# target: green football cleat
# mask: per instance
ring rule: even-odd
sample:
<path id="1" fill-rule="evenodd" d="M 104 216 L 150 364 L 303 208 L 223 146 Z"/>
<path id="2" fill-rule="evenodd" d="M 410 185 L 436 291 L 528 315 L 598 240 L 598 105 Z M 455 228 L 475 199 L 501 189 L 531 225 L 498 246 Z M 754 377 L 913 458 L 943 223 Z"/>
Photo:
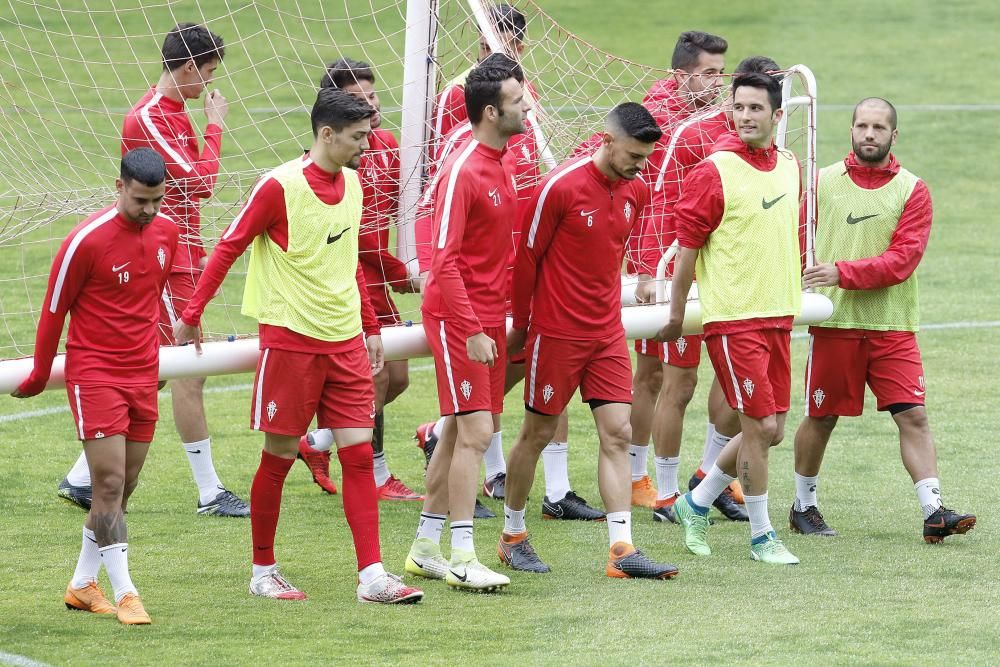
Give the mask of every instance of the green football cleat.
<path id="1" fill-rule="evenodd" d="M 711 555 L 711 549 L 706 540 L 706 533 L 709 523 L 707 514 L 701 514 L 691 506 L 689 494 L 685 494 L 676 500 L 674 504 L 674 512 L 684 531 L 684 539 L 685 545 L 690 552 L 696 555 L 703 556 Z"/>
<path id="2" fill-rule="evenodd" d="M 781 565 L 796 565 L 800 563 L 799 559 L 791 553 L 777 537 L 773 531 L 767 534 L 763 540 L 757 543 L 751 543 L 751 556 L 752 560 L 770 564 Z"/>

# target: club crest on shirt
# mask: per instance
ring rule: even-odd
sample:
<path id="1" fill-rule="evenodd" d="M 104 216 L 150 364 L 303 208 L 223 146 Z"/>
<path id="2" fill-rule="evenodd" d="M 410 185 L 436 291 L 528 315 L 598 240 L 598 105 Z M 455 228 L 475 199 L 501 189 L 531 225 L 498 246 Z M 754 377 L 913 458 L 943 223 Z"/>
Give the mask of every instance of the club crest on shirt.
<path id="1" fill-rule="evenodd" d="M 268 404 L 266 408 L 267 414 L 269 421 L 273 420 L 278 408 L 276 402 L 272 400 Z"/>
<path id="2" fill-rule="evenodd" d="M 818 388 L 812 393 L 812 398 L 817 408 L 821 407 L 821 406 L 825 399 L 825 393 L 822 388 Z"/>
<path id="3" fill-rule="evenodd" d="M 749 378 L 745 378 L 742 385 L 745 392 L 749 398 L 752 398 L 753 393 L 755 385 Z"/>
<path id="4" fill-rule="evenodd" d="M 626 201 L 624 207 L 624 212 L 625 218 L 627 222 L 631 220 L 632 208 L 630 202 Z"/>
<path id="5" fill-rule="evenodd" d="M 488 195 L 491 199 L 495 207 L 499 207 L 501 202 L 499 188 L 498 186 L 491 189 L 488 193 Z"/>
<path id="6" fill-rule="evenodd" d="M 166 255 L 164 248 L 160 247 L 157 251 L 157 259 L 162 271 L 163 268 L 164 270 Z"/>
<path id="7" fill-rule="evenodd" d="M 543 399 L 545 404 L 548 404 L 554 394 L 554 389 L 550 384 L 546 384 L 543 389 L 542 393 Z"/>
<path id="8" fill-rule="evenodd" d="M 105 435 L 103 432 L 99 431 L 95 433 L 95 439 L 101 439 L 105 437 Z"/>
<path id="9" fill-rule="evenodd" d="M 687 350 L 688 344 L 683 336 L 676 339 L 676 347 L 680 355 L 684 355 L 686 348 Z"/>
<path id="10" fill-rule="evenodd" d="M 461 382 L 460 386 L 460 390 L 465 399 L 468 400 L 470 399 L 472 391 L 472 386 L 471 382 L 466 379 Z"/>

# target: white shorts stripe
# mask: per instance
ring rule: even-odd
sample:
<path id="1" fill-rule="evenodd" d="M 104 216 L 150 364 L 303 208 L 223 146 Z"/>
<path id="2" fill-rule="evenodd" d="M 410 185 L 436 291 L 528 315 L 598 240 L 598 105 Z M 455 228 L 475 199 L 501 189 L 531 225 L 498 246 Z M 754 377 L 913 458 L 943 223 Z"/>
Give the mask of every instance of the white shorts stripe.
<path id="1" fill-rule="evenodd" d="M 78 248 L 86 237 L 97 228 L 114 218 L 117 214 L 117 208 L 113 207 L 80 230 L 70 243 L 62 260 L 54 287 L 49 307 L 49 311 L 54 314 L 57 310 L 60 296 L 70 264 Z"/>
<path id="2" fill-rule="evenodd" d="M 140 115 L 147 131 L 160 147 L 173 161 L 187 172 L 193 171 L 193 167 L 168 143 L 153 122 L 150 115 L 149 111 L 152 106 L 156 105 L 163 96 L 157 92 L 150 100 L 140 111 Z"/>
<path id="3" fill-rule="evenodd" d="M 737 410 L 741 412 L 743 411 L 743 404 L 741 390 L 733 368 L 728 348 L 728 335 L 722 335 L 723 350 L 736 398 L 737 404 Z"/>
<path id="4" fill-rule="evenodd" d="M 529 378 L 529 391 L 528 406 L 533 408 L 535 400 L 536 376 L 538 357 L 541 339 L 540 333 L 536 338 L 535 344 L 533 348 Z"/>
<path id="5" fill-rule="evenodd" d="M 269 348 L 265 348 L 262 357 L 255 391 L 254 422 L 253 429 L 259 430 L 262 418 L 262 405 L 263 403 L 262 390 L 269 352 Z"/>
<path id="6" fill-rule="evenodd" d="M 81 440 L 85 439 L 84 430 L 84 418 L 82 410 L 82 405 L 80 397 L 80 387 L 77 383 L 74 387 L 74 393 L 78 418 L 78 434 Z"/>
<path id="7" fill-rule="evenodd" d="M 454 131 L 445 144 L 438 159 L 438 164 L 443 165 L 446 159 L 454 148 L 465 136 L 471 132 L 471 124 L 467 122 Z M 435 188 L 439 180 L 440 175 L 443 170 L 439 168 L 428 185 L 421 201 L 421 205 L 428 206 L 432 203 Z"/>
<path id="8" fill-rule="evenodd" d="M 440 339 L 442 344 L 444 361 L 449 390 L 452 398 L 455 413 L 459 412 L 459 407 L 452 370 L 445 329 L 445 321 L 440 321 Z"/>
<path id="9" fill-rule="evenodd" d="M 811 377 L 813 358 L 814 335 L 809 335 L 809 347 L 807 361 L 807 369 L 805 387 L 805 411 L 804 413 L 806 417 L 810 416 L 810 395 Z"/>

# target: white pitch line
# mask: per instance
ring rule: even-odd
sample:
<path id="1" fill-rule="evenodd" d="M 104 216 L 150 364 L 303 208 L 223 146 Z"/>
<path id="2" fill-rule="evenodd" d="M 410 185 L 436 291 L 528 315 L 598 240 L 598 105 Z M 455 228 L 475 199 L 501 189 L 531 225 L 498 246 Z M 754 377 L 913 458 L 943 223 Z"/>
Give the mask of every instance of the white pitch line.
<path id="1" fill-rule="evenodd" d="M 958 321 L 960 322 L 936 323 L 921 325 L 921 332 L 930 331 L 982 328 L 1000 328 L 1000 321 Z M 6 415 L 0 415 L 0 424 L 14 422 L 37 417 L 69 412 L 69 406 L 55 406 L 51 407 Z M 228 393 L 247 390 L 252 388 L 252 384 L 243 384 L 216 386 L 211 386 L 204 389 L 205 394 Z M 410 372 L 426 372 L 434 369 L 434 364 L 422 364 L 408 368 Z M 792 339 L 803 339 L 808 337 L 808 332 L 797 332 L 792 335 Z M 169 390 L 165 390 L 158 395 L 161 401 L 170 395 Z M 0 652 L 0 659 L 5 655 Z"/>
<path id="2" fill-rule="evenodd" d="M 16 667 L 50 667 L 47 663 L 40 662 L 21 655 L 7 653 L 0 651 L 0 664 L 9 665 Z"/>

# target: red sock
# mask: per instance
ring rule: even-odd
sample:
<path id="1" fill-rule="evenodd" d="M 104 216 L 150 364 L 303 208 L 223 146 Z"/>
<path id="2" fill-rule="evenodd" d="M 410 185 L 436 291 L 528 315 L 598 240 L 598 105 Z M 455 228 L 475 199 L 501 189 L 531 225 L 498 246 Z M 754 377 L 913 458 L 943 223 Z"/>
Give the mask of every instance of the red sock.
<path id="1" fill-rule="evenodd" d="M 373 472 L 373 452 L 369 442 L 337 449 L 342 470 L 344 511 L 353 536 L 359 571 L 367 566 L 381 561 L 379 537 L 379 522 L 377 498 Z"/>
<path id="2" fill-rule="evenodd" d="M 262 450 L 260 464 L 252 483 L 250 497 L 251 511 L 250 516 L 252 532 L 253 554 L 253 565 L 274 565 L 275 561 L 273 545 L 279 516 L 282 492 L 284 481 L 295 460 L 279 457 Z"/>

